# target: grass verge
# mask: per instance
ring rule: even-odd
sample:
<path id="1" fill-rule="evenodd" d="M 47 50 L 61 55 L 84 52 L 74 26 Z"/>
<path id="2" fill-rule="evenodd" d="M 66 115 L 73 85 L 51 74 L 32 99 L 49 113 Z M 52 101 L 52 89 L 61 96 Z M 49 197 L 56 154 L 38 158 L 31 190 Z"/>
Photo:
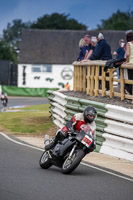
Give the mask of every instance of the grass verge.
<path id="1" fill-rule="evenodd" d="M 4 112 L 0 113 L 0 131 L 3 131 L 4 133 L 16 135 L 27 135 L 37 136 L 35 135 L 41 136 L 45 134 L 50 131 L 52 136 L 53 135 L 55 134 L 55 126 L 52 121 L 50 117 L 49 108 L 49 104 L 42 104 L 40 105 L 29 106 L 24 108 L 19 109 L 19 112 Z"/>

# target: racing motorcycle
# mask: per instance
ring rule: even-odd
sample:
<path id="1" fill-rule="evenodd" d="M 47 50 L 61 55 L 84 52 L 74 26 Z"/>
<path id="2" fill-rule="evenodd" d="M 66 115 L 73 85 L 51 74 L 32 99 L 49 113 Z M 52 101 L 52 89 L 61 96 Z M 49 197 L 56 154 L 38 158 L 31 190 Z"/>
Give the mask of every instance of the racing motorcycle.
<path id="1" fill-rule="evenodd" d="M 3 107 L 6 107 L 7 106 L 7 102 L 6 99 L 1 99 Z"/>
<path id="2" fill-rule="evenodd" d="M 77 132 L 73 132 L 73 134 L 68 134 L 67 138 L 64 139 L 58 142 L 53 149 L 51 149 L 47 151 L 45 150 L 41 156 L 40 161 L 39 159 L 39 164 L 41 168 L 46 169 L 50 168 L 53 164 L 54 165 L 61 168 L 63 174 L 69 174 L 75 170 L 78 166 L 85 155 L 89 153 L 95 149 L 95 142 L 91 133 L 91 129 L 90 129 L 89 125 L 82 125 L 81 127 L 81 131 Z M 51 141 L 50 140 L 48 135 L 45 135 L 45 145 L 49 143 Z"/>

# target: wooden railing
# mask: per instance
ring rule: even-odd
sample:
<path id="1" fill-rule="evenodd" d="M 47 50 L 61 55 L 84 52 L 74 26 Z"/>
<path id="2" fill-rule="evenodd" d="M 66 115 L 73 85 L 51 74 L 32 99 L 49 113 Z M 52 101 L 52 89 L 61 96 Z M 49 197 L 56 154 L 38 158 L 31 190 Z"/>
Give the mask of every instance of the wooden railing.
<path id="1" fill-rule="evenodd" d="M 124 91 L 125 84 L 129 84 L 132 85 L 132 93 L 133 91 L 133 80 L 128 80 L 124 78 L 124 69 L 132 69 L 133 71 L 133 64 L 128 64 L 130 63 L 124 64 L 122 64 L 120 68 L 120 79 L 114 76 L 114 71 L 117 69 L 110 69 L 106 72 L 104 72 L 104 68 L 106 61 L 102 61 L 100 60 L 96 61 L 78 62 L 76 61 L 73 63 L 74 67 L 74 75 L 73 90 L 76 91 L 82 91 L 87 93 L 85 94 L 92 96 L 96 96 L 100 95 L 104 96 L 109 95 L 111 99 L 113 96 L 120 97 L 121 100 L 127 99 L 131 99 L 133 104 L 133 92 L 132 95 L 128 94 L 125 94 L 125 89 Z M 120 83 L 120 91 L 115 91 L 114 81 L 116 84 Z M 107 80 L 109 83 L 109 91 L 106 91 L 106 84 Z M 99 75 L 100 69 L 101 71 L 101 75 Z M 101 85 L 100 87 L 99 81 L 101 81 Z"/>

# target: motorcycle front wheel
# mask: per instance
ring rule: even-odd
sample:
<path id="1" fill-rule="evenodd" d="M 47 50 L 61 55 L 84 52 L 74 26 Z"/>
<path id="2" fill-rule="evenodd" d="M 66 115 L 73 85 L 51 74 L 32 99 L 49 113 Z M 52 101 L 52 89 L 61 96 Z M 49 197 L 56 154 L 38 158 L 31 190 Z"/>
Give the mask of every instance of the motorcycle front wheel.
<path id="1" fill-rule="evenodd" d="M 39 164 L 41 168 L 46 169 L 50 168 L 52 165 L 49 160 L 49 156 L 47 151 L 44 151 L 39 161 Z"/>
<path id="2" fill-rule="evenodd" d="M 81 150 L 75 150 L 73 153 L 73 154 L 70 159 L 68 154 L 68 156 L 65 160 L 62 166 L 62 173 L 65 174 L 69 174 L 74 171 L 75 168 L 79 165 L 81 161 L 84 156 L 84 152 Z"/>

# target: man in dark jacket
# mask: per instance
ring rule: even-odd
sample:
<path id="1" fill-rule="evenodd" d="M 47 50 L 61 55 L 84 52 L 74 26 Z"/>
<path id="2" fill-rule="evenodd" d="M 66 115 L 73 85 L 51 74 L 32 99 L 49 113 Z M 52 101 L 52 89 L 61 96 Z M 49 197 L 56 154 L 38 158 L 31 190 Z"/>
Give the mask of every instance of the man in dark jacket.
<path id="1" fill-rule="evenodd" d="M 103 34 L 101 33 L 99 33 L 97 37 L 97 41 L 98 41 L 95 49 L 93 53 L 90 57 L 89 59 L 92 60 L 107 60 L 112 59 L 111 51 L 111 47 L 110 46 L 106 41 L 104 38 Z"/>
<path id="2" fill-rule="evenodd" d="M 99 33 L 97 37 L 97 41 L 98 41 L 95 49 L 93 53 L 90 57 L 89 59 L 92 60 L 107 60 L 112 59 L 111 51 L 111 47 L 110 46 L 106 41 L 104 38 L 103 34 L 101 33 Z M 109 83 L 110 82 L 106 81 L 106 90 L 109 90 Z M 99 75 L 101 75 L 101 68 L 100 66 L 100 71 Z M 108 72 L 107 74 L 106 72 L 106 76 L 109 76 Z M 98 83 L 101 84 L 101 81 Z"/>

